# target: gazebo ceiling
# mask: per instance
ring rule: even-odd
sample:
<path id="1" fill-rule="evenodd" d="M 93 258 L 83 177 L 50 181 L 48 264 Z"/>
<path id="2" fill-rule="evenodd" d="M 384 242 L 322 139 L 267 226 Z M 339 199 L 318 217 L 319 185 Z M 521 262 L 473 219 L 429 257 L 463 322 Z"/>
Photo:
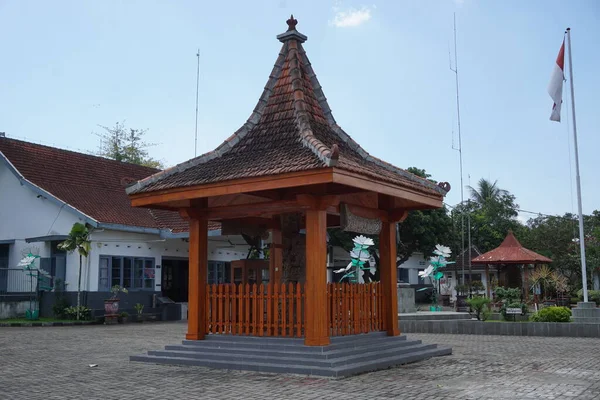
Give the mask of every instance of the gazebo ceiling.
<path id="1" fill-rule="evenodd" d="M 508 234 L 500 246 L 490 251 L 472 259 L 472 263 L 487 264 L 526 264 L 551 263 L 552 260 L 531 250 L 524 248 L 516 238 L 511 230 L 509 230 Z"/>
<path id="2" fill-rule="evenodd" d="M 253 112 L 244 125 L 215 150 L 141 180 L 126 189 L 134 205 L 170 209 L 194 206 L 193 199 L 208 198 L 208 205 L 218 196 L 236 196 L 236 204 L 285 199 L 293 191 L 318 195 L 347 194 L 366 192 L 388 195 L 395 199 L 393 207 L 409 209 L 438 208 L 451 186 L 445 182 L 437 185 L 370 155 L 345 133 L 337 124 L 302 45 L 308 38 L 296 30 L 296 21 L 293 17 L 288 20 L 288 30 L 277 37 L 283 45 L 265 88 Z"/>

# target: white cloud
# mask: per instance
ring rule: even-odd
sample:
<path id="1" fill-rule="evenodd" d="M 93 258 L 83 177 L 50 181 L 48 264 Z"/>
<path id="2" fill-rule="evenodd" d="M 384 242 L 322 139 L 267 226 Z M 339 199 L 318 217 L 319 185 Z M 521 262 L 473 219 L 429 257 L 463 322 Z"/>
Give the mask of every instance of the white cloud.
<path id="1" fill-rule="evenodd" d="M 372 15 L 371 16 L 371 12 L 374 7 L 363 6 L 361 9 L 351 8 L 344 10 L 339 9 L 338 7 L 334 7 L 334 13 L 335 11 L 334 19 L 330 22 L 333 26 L 342 28 L 351 27 L 355 27 L 360 25 L 370 20 Z"/>
<path id="2" fill-rule="evenodd" d="M 465 0 L 454 0 L 454 3 L 458 6 L 460 7 L 461 6 L 464 4 Z"/>

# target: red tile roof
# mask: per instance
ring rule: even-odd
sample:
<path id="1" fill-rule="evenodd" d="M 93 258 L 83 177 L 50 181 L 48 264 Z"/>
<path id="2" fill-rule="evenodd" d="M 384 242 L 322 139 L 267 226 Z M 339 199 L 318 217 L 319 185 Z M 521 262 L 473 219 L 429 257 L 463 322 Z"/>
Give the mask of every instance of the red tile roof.
<path id="1" fill-rule="evenodd" d="M 447 191 L 428 181 L 371 156 L 347 135 L 335 122 L 320 85 L 302 46 L 307 37 L 295 31 L 295 25 L 290 19 L 288 31 L 278 36 L 283 45 L 267 85 L 253 113 L 244 125 L 215 150 L 147 178 L 128 188 L 127 192 L 131 194 L 198 185 L 243 178 L 263 176 L 330 167 L 334 167 L 418 191 L 429 195 L 444 196 Z"/>
<path id="2" fill-rule="evenodd" d="M 116 161 L 96 156 L 74 152 L 4 137 L 0 137 L 0 152 L 25 179 L 99 223 L 124 225 L 128 226 L 169 230 L 175 233 L 187 232 L 189 224 L 174 211 L 152 210 L 132 207 L 124 188 L 128 183 L 142 179 L 159 171 L 155 169 Z"/>
<path id="3" fill-rule="evenodd" d="M 524 248 L 516 238 L 511 230 L 509 231 L 506 237 L 499 247 L 472 259 L 472 263 L 489 264 L 524 264 L 547 263 L 551 263 L 552 260 L 531 250 Z"/>

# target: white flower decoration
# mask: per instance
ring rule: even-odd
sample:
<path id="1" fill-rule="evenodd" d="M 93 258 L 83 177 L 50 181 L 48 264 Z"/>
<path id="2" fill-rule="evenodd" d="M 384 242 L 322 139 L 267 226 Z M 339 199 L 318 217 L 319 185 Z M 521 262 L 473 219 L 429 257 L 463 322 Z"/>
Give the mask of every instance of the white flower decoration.
<path id="1" fill-rule="evenodd" d="M 370 260 L 370 253 L 369 255 L 368 251 L 358 251 L 352 250 L 350 254 L 351 257 L 360 261 L 361 261 L 365 262 Z"/>
<path id="2" fill-rule="evenodd" d="M 439 265 L 440 266 L 444 266 L 449 263 L 442 257 L 440 256 L 432 256 L 434 257 L 430 257 L 430 263 L 434 263 Z"/>
<path id="3" fill-rule="evenodd" d="M 24 267 L 29 266 L 35 261 L 36 257 L 31 255 L 32 256 L 27 256 L 22 259 L 18 264 L 17 266 L 20 267 Z"/>
<path id="4" fill-rule="evenodd" d="M 360 235 L 353 239 L 353 242 L 360 245 L 370 246 L 374 245 L 374 243 L 373 239 Z"/>
<path id="5" fill-rule="evenodd" d="M 430 276 L 433 271 L 433 267 L 434 266 L 430 265 L 423 271 L 418 272 L 418 276 L 423 278 L 426 277 Z"/>
<path id="6" fill-rule="evenodd" d="M 445 258 L 449 257 L 451 254 L 451 250 L 449 247 L 438 244 L 433 252 L 435 254 L 441 256 Z"/>
<path id="7" fill-rule="evenodd" d="M 352 265 L 352 263 L 349 263 L 347 267 L 343 268 L 333 271 L 335 273 L 339 273 L 346 272 L 351 269 Z"/>

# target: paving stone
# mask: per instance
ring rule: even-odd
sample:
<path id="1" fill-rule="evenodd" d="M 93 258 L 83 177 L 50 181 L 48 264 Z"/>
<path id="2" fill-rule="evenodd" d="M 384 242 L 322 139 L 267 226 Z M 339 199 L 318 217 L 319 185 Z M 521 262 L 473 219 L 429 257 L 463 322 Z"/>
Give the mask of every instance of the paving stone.
<path id="1" fill-rule="evenodd" d="M 0 400 L 97 399 L 238 399 L 291 399 L 296 400 L 319 399 L 421 399 L 425 400 L 458 399 L 600 399 L 600 340 L 595 338 L 457 335 L 445 334 L 407 334 L 408 338 L 453 347 L 453 355 L 358 376 L 335 380 L 294 375 L 274 375 L 261 372 L 246 372 L 215 370 L 199 367 L 152 365 L 127 361 L 130 355 L 164 348 L 165 344 L 181 342 L 187 326 L 182 323 L 155 323 L 107 326 L 42 327 L 38 328 L 0 328 Z M 99 364 L 91 369 L 88 364 Z"/>

